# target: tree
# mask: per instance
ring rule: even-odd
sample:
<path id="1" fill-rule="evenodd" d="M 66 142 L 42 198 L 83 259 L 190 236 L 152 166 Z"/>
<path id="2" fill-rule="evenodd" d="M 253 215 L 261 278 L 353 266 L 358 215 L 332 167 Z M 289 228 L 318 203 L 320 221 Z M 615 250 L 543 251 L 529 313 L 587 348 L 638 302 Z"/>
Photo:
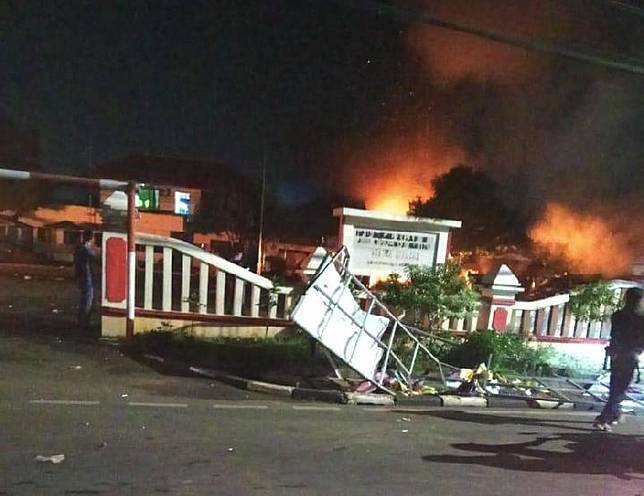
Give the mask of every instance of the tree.
<path id="1" fill-rule="evenodd" d="M 599 281 L 579 286 L 573 290 L 570 296 L 569 307 L 571 314 L 581 321 L 592 321 L 603 320 L 610 316 L 616 309 L 618 305 L 618 299 L 610 284 L 604 281 Z"/>
<path id="2" fill-rule="evenodd" d="M 434 195 L 428 201 L 423 201 L 419 198 L 410 203 L 410 214 L 423 217 L 435 217 L 462 220 L 463 224 L 462 229 L 454 231 L 453 238 L 456 248 L 469 249 L 477 247 L 486 247 L 491 248 L 501 243 L 513 243 L 522 240 L 525 232 L 525 226 L 516 213 L 507 208 L 498 197 L 496 183 L 484 172 L 463 165 L 459 165 L 432 180 Z"/>
<path id="3" fill-rule="evenodd" d="M 406 266 L 406 276 L 404 280 L 397 274 L 391 274 L 381 287 L 385 291 L 384 299 L 386 303 L 406 312 L 405 320 L 419 327 L 427 325 L 430 329 L 438 330 L 446 319 L 453 318 L 463 318 L 478 308 L 479 294 L 471 288 L 461 274 L 460 264 L 453 259 L 444 264 L 440 264 L 433 267 L 410 265 Z"/>

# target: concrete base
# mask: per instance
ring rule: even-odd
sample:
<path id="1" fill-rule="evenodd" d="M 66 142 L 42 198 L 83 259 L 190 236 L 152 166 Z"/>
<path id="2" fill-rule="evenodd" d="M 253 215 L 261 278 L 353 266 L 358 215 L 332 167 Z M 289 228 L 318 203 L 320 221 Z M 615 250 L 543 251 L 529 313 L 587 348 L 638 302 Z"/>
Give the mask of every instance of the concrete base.
<path id="1" fill-rule="evenodd" d="M 211 338 L 218 337 L 241 338 L 261 338 L 274 337 L 288 329 L 283 326 L 264 326 L 242 325 L 222 325 L 196 322 L 194 324 L 184 320 L 172 320 L 144 317 L 136 317 L 135 322 L 135 334 L 157 330 L 165 330 L 177 332 L 184 332 L 190 336 Z M 125 337 L 125 318 L 113 316 L 101 316 L 101 333 L 103 337 Z"/>
<path id="2" fill-rule="evenodd" d="M 602 343 L 567 343 L 545 342 L 540 345 L 551 346 L 560 356 L 558 361 L 555 357 L 554 364 L 562 367 L 577 366 L 590 369 L 601 369 L 605 358 L 605 348 L 606 344 Z"/>
<path id="3" fill-rule="evenodd" d="M 345 393 L 349 404 L 368 405 L 390 406 L 394 406 L 395 402 L 393 397 L 387 394 L 371 394 L 353 393 Z"/>
<path id="4" fill-rule="evenodd" d="M 442 406 L 451 407 L 477 407 L 484 408 L 488 407 L 486 398 L 476 397 L 466 397 L 450 395 L 441 395 Z"/>

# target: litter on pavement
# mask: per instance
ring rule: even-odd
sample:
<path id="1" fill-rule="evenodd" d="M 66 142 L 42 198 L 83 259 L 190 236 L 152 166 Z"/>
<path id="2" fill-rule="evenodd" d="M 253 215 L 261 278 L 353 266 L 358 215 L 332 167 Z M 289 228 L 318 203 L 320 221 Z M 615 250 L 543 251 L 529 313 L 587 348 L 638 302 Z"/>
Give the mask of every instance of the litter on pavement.
<path id="1" fill-rule="evenodd" d="M 53 464 L 58 464 L 64 461 L 65 459 L 65 455 L 63 454 L 57 454 L 55 455 L 48 456 L 38 455 L 35 457 L 35 461 L 40 462 L 49 462 Z"/>

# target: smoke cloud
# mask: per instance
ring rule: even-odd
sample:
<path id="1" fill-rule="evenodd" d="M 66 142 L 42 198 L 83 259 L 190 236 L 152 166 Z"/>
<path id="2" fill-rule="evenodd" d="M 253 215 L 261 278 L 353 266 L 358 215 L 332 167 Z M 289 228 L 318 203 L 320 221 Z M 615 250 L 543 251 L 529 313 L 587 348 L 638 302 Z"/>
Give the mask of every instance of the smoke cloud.
<path id="1" fill-rule="evenodd" d="M 414 131 L 393 127 L 383 132 L 376 148 L 361 154 L 361 160 L 349 162 L 360 175 L 368 168 L 360 162 L 371 164 L 374 183 L 390 186 L 424 181 L 461 162 L 486 170 L 497 182 L 504 201 L 534 223 L 530 235 L 543 246 L 571 247 L 562 253 L 581 271 L 620 272 L 642 248 L 644 194 L 644 144 L 639 138 L 644 135 L 644 102 L 641 77 L 521 49 L 422 24 L 411 25 L 406 36 L 409 56 L 419 64 L 421 80 L 428 86 L 426 102 L 433 111 L 407 120 Z M 437 2 L 426 0 L 419 6 L 437 17 L 519 37 L 544 40 L 591 53 L 607 52 L 644 58 L 644 37 L 639 18 L 587 6 L 582 10 L 556 2 L 468 1 Z M 585 265 L 582 260 L 599 249 L 593 239 L 613 253 L 614 271 L 607 266 Z M 410 187 L 408 197 L 432 195 L 428 187 Z M 434 134 L 424 141 L 422 130 L 429 125 Z M 563 235 L 566 229 L 580 234 Z M 593 226 L 591 234 L 582 227 Z"/>

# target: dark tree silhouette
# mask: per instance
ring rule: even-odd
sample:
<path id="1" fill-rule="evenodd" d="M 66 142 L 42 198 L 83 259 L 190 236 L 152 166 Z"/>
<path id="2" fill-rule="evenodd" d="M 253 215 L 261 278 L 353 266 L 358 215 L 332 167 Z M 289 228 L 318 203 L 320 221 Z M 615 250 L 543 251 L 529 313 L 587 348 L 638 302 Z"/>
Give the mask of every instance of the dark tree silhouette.
<path id="1" fill-rule="evenodd" d="M 435 178 L 432 182 L 434 196 L 425 202 L 418 198 L 410 203 L 410 211 L 412 215 L 462 220 L 463 227 L 454 231 L 454 246 L 459 249 L 471 249 L 477 247 L 490 248 L 503 243 L 517 243 L 525 237 L 525 224 L 516 213 L 505 206 L 498 196 L 496 184 L 488 175 L 483 172 L 464 165 L 460 165 Z"/>

